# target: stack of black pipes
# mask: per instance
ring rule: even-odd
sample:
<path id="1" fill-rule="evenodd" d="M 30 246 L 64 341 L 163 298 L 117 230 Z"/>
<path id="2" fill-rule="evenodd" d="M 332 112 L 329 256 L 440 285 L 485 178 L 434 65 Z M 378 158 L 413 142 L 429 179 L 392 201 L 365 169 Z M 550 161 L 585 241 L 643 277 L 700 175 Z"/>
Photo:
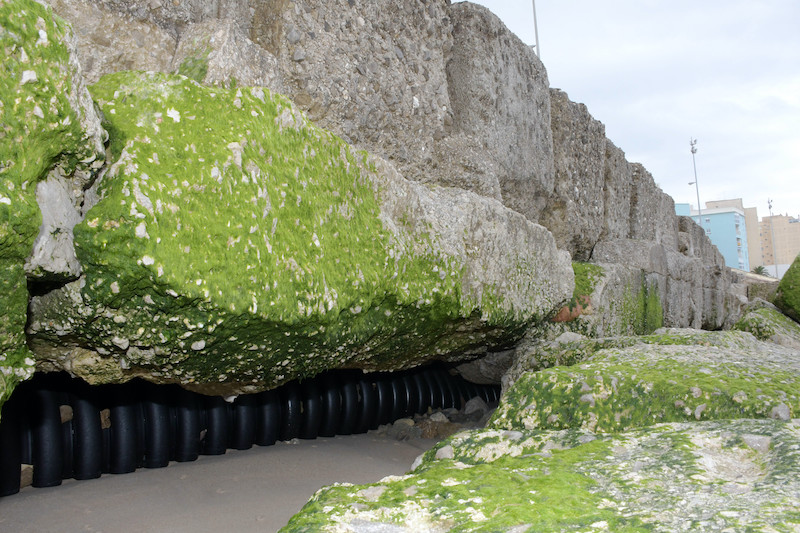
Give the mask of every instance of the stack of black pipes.
<path id="1" fill-rule="evenodd" d="M 132 472 L 139 468 L 161 468 L 173 461 L 184 462 L 196 460 L 199 455 L 221 455 L 229 449 L 246 450 L 254 445 L 268 446 L 281 441 L 363 433 L 401 418 L 424 413 L 431 409 L 461 408 L 467 400 L 478 396 L 491 405 L 499 400 L 499 387 L 473 384 L 438 366 L 401 372 L 364 374 L 358 371 L 330 371 L 310 379 L 291 382 L 277 389 L 256 394 L 242 395 L 229 402 L 222 398 L 197 394 L 173 385 L 156 385 L 138 380 L 126 384 L 92 387 L 65 374 L 38 374 L 31 380 L 20 385 L 3 407 L 0 419 L 0 497 L 17 493 L 20 488 L 21 464 L 33 465 L 33 487 L 59 486 L 63 479 L 94 479 L 105 473 L 120 474 Z"/>

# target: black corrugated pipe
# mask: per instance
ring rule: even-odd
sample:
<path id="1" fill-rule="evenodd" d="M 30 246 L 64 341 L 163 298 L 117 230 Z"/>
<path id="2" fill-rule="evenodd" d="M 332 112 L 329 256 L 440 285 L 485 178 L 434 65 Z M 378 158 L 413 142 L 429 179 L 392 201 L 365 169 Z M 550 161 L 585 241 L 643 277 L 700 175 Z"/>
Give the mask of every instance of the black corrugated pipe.
<path id="1" fill-rule="evenodd" d="M 64 374 L 38 374 L 31 380 L 20 385 L 3 408 L 0 424 L 0 497 L 19 492 L 21 464 L 33 465 L 33 485 L 38 488 L 59 485 L 64 478 L 93 479 L 104 473 L 128 473 L 140 468 L 162 468 L 172 461 L 186 462 L 196 460 L 200 454 L 220 455 L 231 449 L 246 450 L 254 445 L 269 446 L 278 440 L 309 439 L 362 433 L 398 419 L 440 408 L 461 407 L 468 399 L 479 396 L 489 403 L 499 400 L 499 387 L 474 384 L 449 374 L 444 368 L 432 367 L 393 373 L 363 373 L 356 371 L 333 371 L 300 381 L 293 381 L 275 390 L 240 396 L 231 402 L 190 392 L 174 385 L 160 386 L 137 380 L 125 384 L 94 387 Z"/>

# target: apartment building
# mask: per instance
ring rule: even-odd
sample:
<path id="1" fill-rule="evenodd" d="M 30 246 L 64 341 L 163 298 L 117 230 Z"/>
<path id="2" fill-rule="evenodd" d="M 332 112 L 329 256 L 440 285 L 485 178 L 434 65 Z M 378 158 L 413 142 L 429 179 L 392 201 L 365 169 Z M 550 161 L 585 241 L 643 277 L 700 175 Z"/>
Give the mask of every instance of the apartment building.
<path id="1" fill-rule="evenodd" d="M 761 252 L 765 268 L 775 277 L 782 277 L 800 252 L 800 217 L 795 218 L 785 215 L 776 215 L 774 216 L 763 217 L 759 225 L 759 233 L 761 244 Z"/>
<path id="2" fill-rule="evenodd" d="M 713 244 L 717 247 L 724 258 L 727 266 L 746 271 L 750 271 L 750 262 L 748 244 L 747 222 L 745 212 L 741 199 L 705 203 L 706 207 L 699 213 L 688 204 L 676 204 L 676 214 L 684 216 L 691 216 L 702 227 Z"/>
<path id="3" fill-rule="evenodd" d="M 787 215 L 766 216 L 759 221 L 756 207 L 745 208 L 742 199 L 731 199 L 707 202 L 702 212 L 702 225 L 713 244 L 720 250 L 728 266 L 745 270 L 750 270 L 758 266 L 764 266 L 771 276 L 781 278 L 800 252 L 800 217 L 795 218 Z M 676 214 L 686 216 L 691 216 L 700 224 L 697 210 L 691 208 L 690 204 L 676 204 Z"/>

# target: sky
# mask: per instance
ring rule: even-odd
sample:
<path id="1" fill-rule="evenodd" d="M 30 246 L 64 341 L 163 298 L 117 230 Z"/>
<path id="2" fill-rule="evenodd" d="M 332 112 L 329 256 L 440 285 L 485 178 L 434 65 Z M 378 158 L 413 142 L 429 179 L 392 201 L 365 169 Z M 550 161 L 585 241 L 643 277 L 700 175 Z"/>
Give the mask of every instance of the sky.
<path id="1" fill-rule="evenodd" d="M 541 58 L 547 70 L 551 87 L 563 89 L 573 101 L 586 104 L 594 118 L 604 123 L 607 137 L 626 153 L 628 161 L 641 163 L 652 173 L 656 182 L 679 203 L 697 204 L 693 165 L 690 140 L 697 139 L 696 167 L 701 202 L 742 197 L 745 207 L 757 207 L 759 217 L 768 216 L 768 199 L 773 201 L 773 214 L 800 215 L 800 0 L 537 0 L 536 7 Z M 535 44 L 532 0 L 480 0 L 475 2 L 490 8 L 525 44 Z"/>

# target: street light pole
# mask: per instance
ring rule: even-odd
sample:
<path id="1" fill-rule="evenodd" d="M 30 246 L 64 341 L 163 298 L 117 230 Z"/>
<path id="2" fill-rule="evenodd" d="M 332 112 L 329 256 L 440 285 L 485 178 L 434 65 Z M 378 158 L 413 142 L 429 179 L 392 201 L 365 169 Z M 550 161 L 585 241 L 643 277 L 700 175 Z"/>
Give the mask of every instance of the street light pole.
<path id="1" fill-rule="evenodd" d="M 534 23 L 535 39 L 535 43 L 537 58 L 541 59 L 538 31 L 537 17 L 536 13 L 535 0 L 532 0 L 533 10 Z"/>
<path id="2" fill-rule="evenodd" d="M 779 280 L 778 269 L 777 251 L 776 244 L 774 233 L 773 217 L 772 208 L 772 200 L 768 198 L 768 208 L 770 215 L 770 227 L 771 233 L 773 262 L 775 269 L 775 278 Z"/>
<path id="3" fill-rule="evenodd" d="M 697 140 L 690 138 L 690 144 L 692 156 L 694 173 L 695 181 L 688 184 L 696 186 L 697 201 L 698 209 L 698 222 L 701 228 L 703 228 L 702 219 L 702 212 L 700 202 L 699 190 L 699 186 L 697 176 L 695 157 L 697 150 L 696 146 Z"/>

